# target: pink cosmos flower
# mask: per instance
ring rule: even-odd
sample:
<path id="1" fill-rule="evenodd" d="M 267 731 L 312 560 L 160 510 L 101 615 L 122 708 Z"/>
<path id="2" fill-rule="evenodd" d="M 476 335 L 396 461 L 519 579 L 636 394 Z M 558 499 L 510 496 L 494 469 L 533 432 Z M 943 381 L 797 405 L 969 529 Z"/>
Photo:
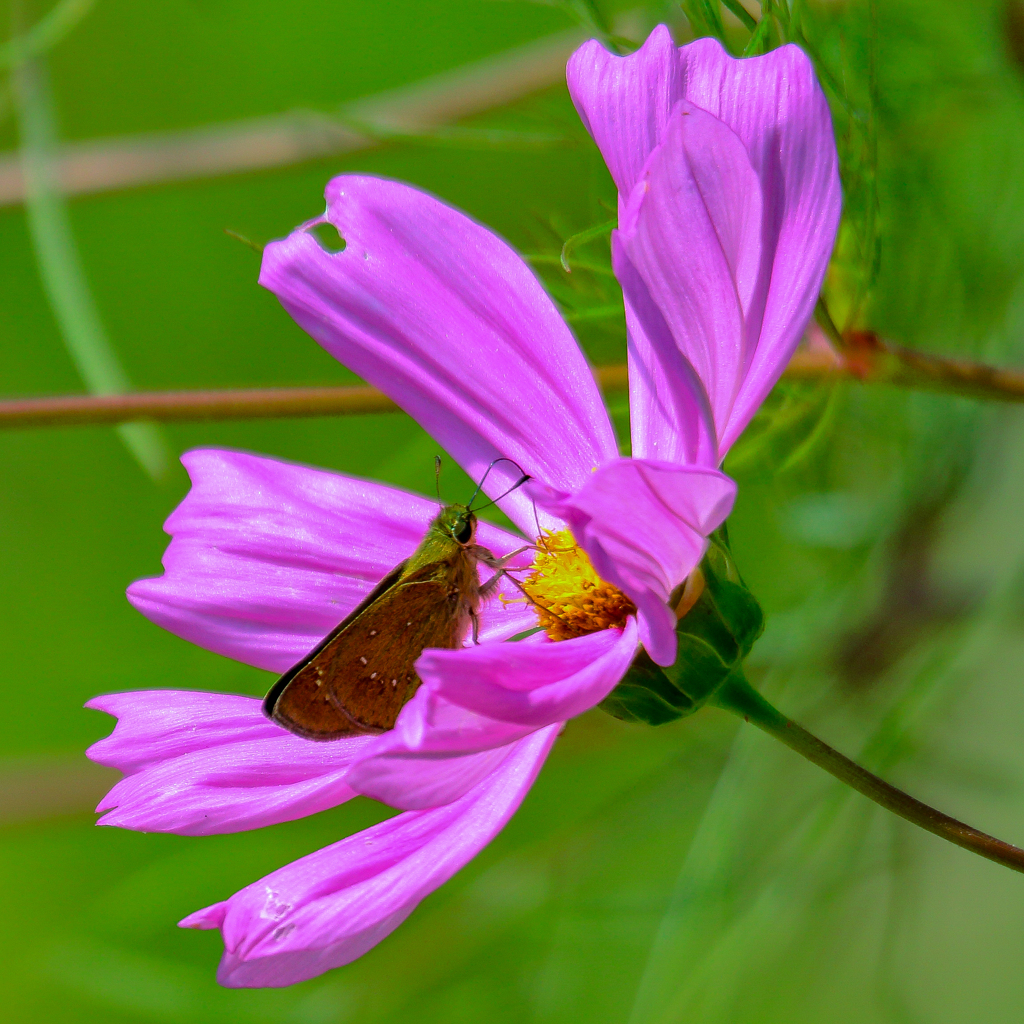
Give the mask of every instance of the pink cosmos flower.
<path id="1" fill-rule="evenodd" d="M 100 697 L 89 704 L 120 719 L 112 735 L 91 748 L 90 757 L 126 773 L 101 804 L 104 824 L 198 835 L 252 828 L 299 817 L 365 793 L 407 813 L 290 865 L 181 923 L 222 930 L 227 948 L 218 977 L 233 986 L 284 985 L 357 958 L 399 924 L 420 900 L 474 855 L 508 820 L 532 782 L 564 721 L 601 702 L 626 672 L 641 643 L 666 665 L 675 655 L 675 618 L 667 599 L 703 556 L 707 535 L 723 521 L 732 506 L 735 485 L 714 467 L 619 456 L 608 416 L 582 352 L 533 273 L 503 241 L 459 212 L 406 185 L 349 175 L 329 183 L 327 214 L 266 249 L 261 280 L 322 345 L 413 414 L 474 478 L 499 456 L 511 458 L 533 477 L 530 496 L 514 490 L 500 504 L 527 538 L 568 527 L 610 592 L 631 609 L 607 629 L 596 617 L 585 634 L 555 643 L 542 633 L 517 644 L 500 643 L 537 625 L 537 615 L 523 603 L 486 603 L 479 645 L 455 651 L 426 650 L 416 664 L 422 684 L 389 733 L 322 743 L 304 741 L 265 719 L 256 699 L 220 694 L 156 691 Z M 165 527 L 172 536 L 162 577 L 132 584 L 128 599 L 154 622 L 199 645 L 268 670 L 283 672 L 310 650 L 392 566 L 413 552 L 438 507 L 430 500 L 376 484 L 244 453 L 204 450 L 183 457 L 194 486 Z M 500 555 L 519 547 L 523 538 L 481 522 L 477 540 Z M 324 219 L 334 224 L 346 241 L 344 252 L 326 252 L 309 229 Z M 498 495 L 512 483 L 499 463 L 487 479 L 488 492 Z"/>
<path id="2" fill-rule="evenodd" d="M 688 458 L 718 465 L 787 365 L 812 315 L 835 239 L 842 204 L 838 163 L 829 108 L 807 56 L 793 44 L 752 59 L 732 59 L 715 39 L 702 39 L 677 49 L 666 26 L 658 26 L 638 52 L 626 57 L 613 56 L 596 41 L 585 43 L 568 62 L 567 80 L 577 110 L 605 159 L 619 193 L 619 227 L 613 235 L 613 265 L 626 299 L 631 386 L 661 396 L 689 386 L 706 397 L 715 429 L 692 438 L 683 424 L 674 423 L 683 402 L 642 401 L 637 392 L 632 403 L 633 431 L 649 438 L 640 451 L 648 458 Z"/>
<path id="3" fill-rule="evenodd" d="M 588 365 L 533 273 L 508 246 L 485 228 L 427 195 L 395 182 L 347 175 L 328 184 L 326 214 L 266 249 L 261 280 L 317 342 L 412 414 L 477 480 L 497 457 L 513 459 L 534 480 L 499 503 L 526 538 L 567 529 L 538 586 L 556 586 L 560 607 L 582 615 L 581 634 L 555 642 L 544 634 L 504 644 L 538 622 L 529 606 L 492 601 L 484 607 L 480 646 L 424 652 L 415 666 L 423 684 L 388 733 L 318 744 L 295 737 L 263 718 L 258 700 L 228 695 L 169 690 L 113 695 L 89 703 L 119 718 L 113 734 L 90 748 L 89 756 L 126 773 L 101 804 L 102 824 L 197 835 L 260 827 L 340 804 L 360 792 L 404 810 L 403 814 L 300 860 L 181 922 L 185 926 L 222 929 L 226 949 L 218 977 L 227 986 L 288 985 L 351 961 L 377 943 L 499 831 L 523 799 L 564 722 L 602 700 L 624 674 L 641 644 L 662 665 L 674 661 L 676 641 L 670 595 L 700 561 L 709 534 L 731 509 L 735 487 L 716 468 L 739 403 L 716 405 L 720 376 L 732 367 L 734 399 L 758 365 L 761 380 L 777 377 L 786 344 L 766 341 L 775 285 L 764 254 L 781 252 L 782 229 L 740 230 L 723 266 L 722 232 L 699 231 L 691 245 L 734 283 L 743 351 L 753 322 L 750 295 L 761 288 L 760 333 L 749 359 L 717 360 L 713 347 L 725 341 L 726 321 L 687 321 L 710 278 L 691 290 L 690 306 L 671 306 L 659 267 L 653 209 L 671 216 L 671 191 L 652 206 L 631 197 L 614 245 L 629 309 L 633 458 L 622 459 Z M 388 487 L 243 453 L 207 450 L 184 456 L 194 487 L 166 524 L 171 537 L 162 578 L 132 584 L 129 600 L 152 620 L 202 647 L 282 673 L 310 650 L 392 566 L 412 553 L 436 510 L 435 502 Z M 655 155 L 676 146 L 677 164 L 689 158 L 681 128 L 633 160 L 656 196 Z M 705 206 L 725 216 L 735 163 L 722 163 L 719 187 L 704 167 Z M 824 263 L 790 261 L 795 293 L 816 293 Z M 523 538 L 481 523 L 477 540 L 500 556 L 520 546 Z M 337 227 L 347 247 L 327 253 L 309 230 L 325 220 Z M 500 462 L 487 479 L 488 494 L 500 495 L 515 479 Z M 794 187 L 773 217 L 786 225 L 790 205 L 812 202 Z M 755 92 L 750 120 L 780 115 Z M 688 259 L 702 261 L 669 245 L 662 254 L 667 263 Z M 755 262 L 765 282 L 736 286 Z M 587 46 L 591 61 L 617 82 L 608 65 Z M 582 58 L 577 54 L 574 90 L 579 103 Z"/>

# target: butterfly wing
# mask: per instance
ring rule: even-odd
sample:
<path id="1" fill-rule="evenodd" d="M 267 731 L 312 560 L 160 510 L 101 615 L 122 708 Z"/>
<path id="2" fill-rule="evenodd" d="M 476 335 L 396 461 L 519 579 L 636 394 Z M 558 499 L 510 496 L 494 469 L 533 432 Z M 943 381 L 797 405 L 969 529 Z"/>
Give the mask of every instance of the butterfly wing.
<path id="1" fill-rule="evenodd" d="M 408 563 L 403 561 L 390 571 L 353 611 L 301 660 L 279 678 L 267 694 L 263 703 L 263 711 L 266 716 L 290 731 L 310 739 L 333 739 L 361 733 L 328 698 L 322 688 L 322 680 L 314 664 L 359 618 L 362 614 L 398 582 Z"/>
<path id="2" fill-rule="evenodd" d="M 460 644 L 465 628 L 461 611 L 463 601 L 448 562 L 432 563 L 405 575 L 407 562 L 397 566 L 351 614 L 308 655 L 279 680 L 265 698 L 264 711 L 274 721 L 298 735 L 315 740 L 331 740 L 348 736 L 383 732 L 393 727 L 399 711 L 420 684 L 412 665 L 426 647 L 454 648 Z"/>

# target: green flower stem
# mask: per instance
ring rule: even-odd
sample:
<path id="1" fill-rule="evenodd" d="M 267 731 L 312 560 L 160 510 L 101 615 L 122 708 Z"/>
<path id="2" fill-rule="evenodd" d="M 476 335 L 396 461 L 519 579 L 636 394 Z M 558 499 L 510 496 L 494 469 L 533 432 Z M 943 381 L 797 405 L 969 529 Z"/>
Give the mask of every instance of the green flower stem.
<path id="1" fill-rule="evenodd" d="M 890 785 L 838 752 L 786 717 L 767 701 L 737 671 L 724 683 L 710 700 L 712 704 L 742 717 L 881 806 L 934 834 L 990 860 L 1020 872 L 1024 872 L 1024 850 L 1008 844 L 940 812 Z"/>

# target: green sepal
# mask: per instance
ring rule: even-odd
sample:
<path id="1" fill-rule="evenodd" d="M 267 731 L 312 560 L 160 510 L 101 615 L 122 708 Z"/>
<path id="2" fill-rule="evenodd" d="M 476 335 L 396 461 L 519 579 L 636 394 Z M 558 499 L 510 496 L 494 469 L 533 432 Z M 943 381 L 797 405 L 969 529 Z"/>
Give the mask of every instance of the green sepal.
<path id="1" fill-rule="evenodd" d="M 655 725 L 667 723 L 690 714 L 696 709 L 690 699 L 670 682 L 663 669 L 654 663 L 646 652 L 641 650 L 624 677 L 608 697 L 597 706 L 615 717 L 625 721 Z"/>
<path id="2" fill-rule="evenodd" d="M 738 671 L 763 629 L 764 617 L 758 602 L 743 583 L 729 550 L 725 527 L 711 536 L 708 550 L 700 566 L 704 579 L 704 588 L 694 605 L 677 623 L 678 649 L 675 664 L 665 667 L 657 666 L 642 650 L 615 689 L 599 706 L 614 717 L 627 721 L 658 725 L 689 715 L 700 709 L 733 673 Z"/>

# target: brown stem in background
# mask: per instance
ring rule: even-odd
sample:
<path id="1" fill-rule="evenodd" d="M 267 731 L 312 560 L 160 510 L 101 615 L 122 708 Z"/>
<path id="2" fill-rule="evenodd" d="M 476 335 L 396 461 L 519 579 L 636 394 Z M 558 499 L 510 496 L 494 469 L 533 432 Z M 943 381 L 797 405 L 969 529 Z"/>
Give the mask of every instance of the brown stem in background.
<path id="1" fill-rule="evenodd" d="M 280 167 L 378 146 L 390 132 L 428 131 L 511 102 L 564 81 L 566 59 L 588 36 L 579 28 L 549 36 L 396 89 L 366 97 L 333 112 L 297 111 L 240 120 L 214 126 L 63 144 L 55 157 L 55 173 L 62 193 L 69 196 Z M 18 154 L 0 152 L 0 206 L 18 203 L 25 198 L 25 184 Z"/>
<path id="2" fill-rule="evenodd" d="M 398 407 L 377 389 L 364 386 L 322 387 L 145 392 L 100 396 L 66 396 L 47 398 L 25 398 L 0 401 L 0 428 L 124 423 L 138 420 L 191 421 L 323 416 L 391 412 Z M 856 331 L 845 334 L 842 355 L 827 351 L 797 351 L 783 376 L 795 380 L 846 380 L 934 390 L 956 395 L 1008 402 L 1024 402 L 1024 371 L 994 367 L 984 364 L 929 355 L 885 343 L 872 332 Z M 628 384 L 625 365 L 595 367 L 597 381 L 604 391 L 624 390 Z"/>
<path id="3" fill-rule="evenodd" d="M 867 382 L 882 383 L 948 392 L 963 396 L 1014 402 L 1024 400 L 1024 371 L 997 367 L 977 362 L 931 355 L 885 342 L 873 331 L 848 331 L 844 336 L 845 345 L 841 356 L 844 374 Z"/>
<path id="4" fill-rule="evenodd" d="M 189 421 L 299 417 L 392 412 L 398 407 L 377 389 L 361 386 L 343 387 L 313 387 L 131 393 L 101 396 L 75 396 L 21 399 L 0 402 L 0 427 L 61 426 L 123 423 L 134 420 Z"/>

